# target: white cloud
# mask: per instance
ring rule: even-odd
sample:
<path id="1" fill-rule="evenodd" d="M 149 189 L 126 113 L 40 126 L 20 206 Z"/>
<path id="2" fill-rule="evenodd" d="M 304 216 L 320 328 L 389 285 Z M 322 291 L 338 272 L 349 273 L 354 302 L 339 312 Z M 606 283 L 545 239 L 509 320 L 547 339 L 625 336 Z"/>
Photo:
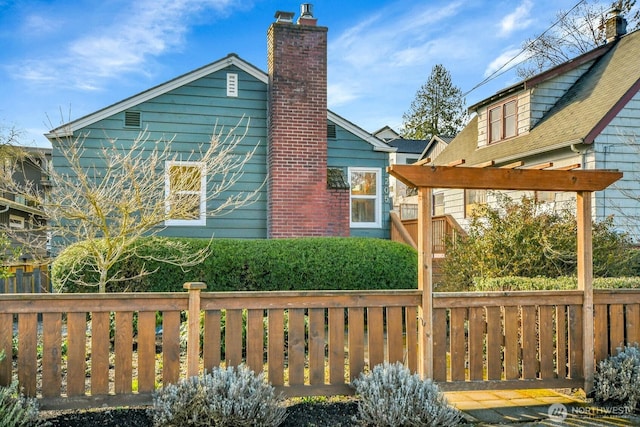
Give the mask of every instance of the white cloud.
<path id="1" fill-rule="evenodd" d="M 234 8 L 236 1 L 228 0 L 141 0 L 119 13 L 114 13 L 104 26 L 93 26 L 86 24 L 75 38 L 71 39 L 60 51 L 51 56 L 27 60 L 9 67 L 15 77 L 37 83 L 58 84 L 77 88 L 83 90 L 94 90 L 100 88 L 106 80 L 131 72 L 146 74 L 150 72 L 145 66 L 149 59 L 178 48 L 183 44 L 191 22 L 203 11 L 211 10 L 220 15 L 224 15 Z M 39 20 L 34 14 L 26 25 L 37 24 Z"/>
<path id="2" fill-rule="evenodd" d="M 503 52 L 490 63 L 485 70 L 484 77 L 487 77 L 495 73 L 499 74 L 515 66 L 519 63 L 525 59 L 525 55 L 523 54 L 521 49 L 517 48 L 513 48 Z"/>
<path id="3" fill-rule="evenodd" d="M 500 23 L 500 36 L 506 37 L 515 31 L 527 28 L 533 21 L 530 17 L 530 12 L 533 6 L 532 0 L 524 0 L 514 11 L 503 18 Z"/>

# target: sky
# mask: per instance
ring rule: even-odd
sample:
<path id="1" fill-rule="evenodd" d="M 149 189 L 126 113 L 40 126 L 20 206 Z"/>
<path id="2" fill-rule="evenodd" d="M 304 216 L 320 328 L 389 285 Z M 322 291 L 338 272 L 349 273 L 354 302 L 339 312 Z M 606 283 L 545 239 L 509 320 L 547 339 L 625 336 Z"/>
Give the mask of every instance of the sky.
<path id="1" fill-rule="evenodd" d="M 233 53 L 266 72 L 266 34 L 276 11 L 293 11 L 298 19 L 301 1 L 212 0 L 0 0 L 0 131 L 13 128 L 21 132 L 21 145 L 50 146 L 43 134 L 61 124 L 84 116 Z M 469 106 L 519 81 L 513 69 L 477 88 L 479 83 L 520 52 L 524 41 L 541 33 L 555 21 L 557 12 L 571 9 L 579 0 L 431 0 L 417 1 L 369 0 L 365 1 L 317 0 L 311 4 L 318 25 L 328 27 L 328 108 L 371 133 L 387 125 L 398 131 L 402 127 L 402 114 L 408 111 L 417 91 L 427 80 L 434 66 L 441 63 L 451 73 L 452 83 L 461 89 Z"/>

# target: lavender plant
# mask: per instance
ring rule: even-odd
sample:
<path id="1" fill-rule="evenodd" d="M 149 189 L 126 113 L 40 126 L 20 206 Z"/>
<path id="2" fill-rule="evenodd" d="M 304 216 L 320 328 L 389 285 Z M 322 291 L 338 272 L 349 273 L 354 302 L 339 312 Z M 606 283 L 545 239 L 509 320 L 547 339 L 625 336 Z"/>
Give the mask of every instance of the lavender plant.
<path id="1" fill-rule="evenodd" d="M 225 427 L 246 426 L 279 426 L 287 416 L 282 396 L 276 395 L 273 387 L 264 381 L 263 373 L 256 375 L 247 367 L 243 365 L 238 367 L 217 368 L 201 376 L 195 376 L 160 389 L 154 396 L 154 402 L 150 412 L 155 426 L 221 426 Z"/>
<path id="2" fill-rule="evenodd" d="M 623 405 L 631 410 L 635 410 L 640 405 L 640 349 L 637 343 L 618 349 L 618 354 L 610 357 L 600 362 L 594 376 L 595 384 L 594 383 L 595 400 L 602 403 L 611 402 Z"/>
<path id="3" fill-rule="evenodd" d="M 358 398 L 358 413 L 361 424 L 368 426 L 453 426 L 459 424 L 462 416 L 458 410 L 448 405 L 445 396 L 431 380 L 421 380 L 418 374 L 413 374 L 399 362 L 392 364 L 385 363 L 374 367 L 370 374 L 361 374 L 359 378 L 353 381 Z"/>
<path id="4" fill-rule="evenodd" d="M 7 387 L 0 386 L 0 427 L 15 427 L 38 426 L 43 424 L 39 419 L 39 411 L 36 399 L 25 397 L 18 392 L 17 385 L 14 383 Z M 0 354 L 0 361 L 4 359 L 5 355 L 3 351 Z"/>

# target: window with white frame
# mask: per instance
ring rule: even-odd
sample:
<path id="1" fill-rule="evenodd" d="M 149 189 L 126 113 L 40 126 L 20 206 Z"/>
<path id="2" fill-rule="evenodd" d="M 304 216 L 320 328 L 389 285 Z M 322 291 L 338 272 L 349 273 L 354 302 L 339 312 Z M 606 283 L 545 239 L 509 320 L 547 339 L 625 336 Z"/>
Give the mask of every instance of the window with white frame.
<path id="1" fill-rule="evenodd" d="M 489 119 L 489 143 L 494 143 L 506 139 L 514 137 L 517 135 L 517 101 L 513 99 L 489 108 L 488 121 Z"/>
<path id="2" fill-rule="evenodd" d="M 24 229 L 25 227 L 25 218 L 24 218 L 20 216 L 13 215 L 9 215 L 9 227 L 15 229 Z"/>
<path id="3" fill-rule="evenodd" d="M 165 206 L 170 219 L 166 221 L 166 225 L 206 225 L 206 177 L 205 164 L 201 162 L 179 161 L 170 161 L 166 163 L 165 176 Z"/>
<path id="4" fill-rule="evenodd" d="M 377 168 L 363 168 L 355 167 L 349 169 L 350 197 L 350 227 L 359 228 L 381 227 L 381 197 L 382 193 L 381 178 L 381 169 Z"/>

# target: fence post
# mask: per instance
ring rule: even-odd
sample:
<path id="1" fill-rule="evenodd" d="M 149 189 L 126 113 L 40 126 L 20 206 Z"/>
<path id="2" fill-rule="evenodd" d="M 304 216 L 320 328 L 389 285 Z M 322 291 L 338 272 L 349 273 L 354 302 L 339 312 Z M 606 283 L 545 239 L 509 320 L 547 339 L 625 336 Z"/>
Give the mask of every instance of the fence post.
<path id="1" fill-rule="evenodd" d="M 201 290 L 206 289 L 206 284 L 202 282 L 188 282 L 183 285 L 183 288 L 188 290 L 189 294 L 188 311 L 187 338 L 187 378 L 199 375 L 199 370 L 200 335 L 200 296 Z"/>
<path id="2" fill-rule="evenodd" d="M 577 191 L 577 267 L 578 289 L 583 292 L 583 358 L 584 390 L 588 395 L 593 390 L 595 365 L 594 358 L 594 317 L 593 294 L 593 263 L 592 240 L 592 192 Z"/>

